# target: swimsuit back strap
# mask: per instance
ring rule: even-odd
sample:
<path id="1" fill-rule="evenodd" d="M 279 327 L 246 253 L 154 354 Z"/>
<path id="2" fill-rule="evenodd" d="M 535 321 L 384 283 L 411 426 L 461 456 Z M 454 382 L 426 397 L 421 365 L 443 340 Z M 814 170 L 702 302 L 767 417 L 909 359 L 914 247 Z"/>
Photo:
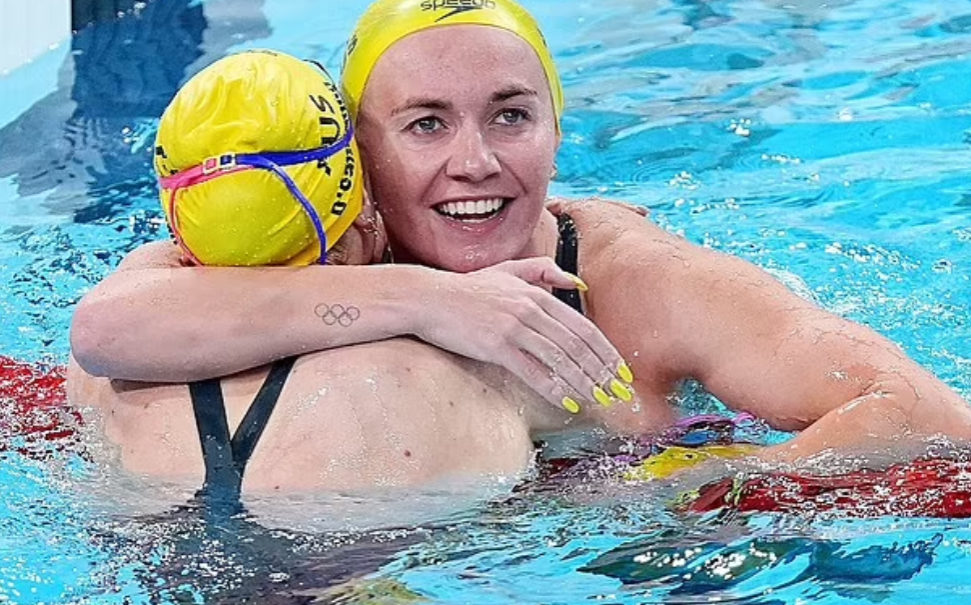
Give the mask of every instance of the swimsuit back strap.
<path id="1" fill-rule="evenodd" d="M 557 217 L 559 233 L 555 262 L 561 269 L 574 275 L 578 275 L 578 235 L 576 225 L 572 218 L 564 212 Z M 554 296 L 584 315 L 582 302 L 579 291 L 554 288 L 552 292 Z"/>
<path id="2" fill-rule="evenodd" d="M 291 370 L 297 357 L 290 357 L 274 362 L 263 384 L 233 436 L 231 443 L 234 462 L 241 476 L 265 428 L 279 398 Z"/>
<path id="3" fill-rule="evenodd" d="M 213 490 L 219 491 L 218 498 L 232 500 L 234 495 L 238 498 L 241 482 L 241 475 L 235 465 L 223 396 L 219 379 L 210 379 L 190 383 L 189 388 L 205 466 L 205 480 L 202 489 L 196 494 L 197 498 L 207 500 L 214 495 Z"/>
<path id="4" fill-rule="evenodd" d="M 189 388 L 205 464 L 205 479 L 203 487 L 196 495 L 197 499 L 221 510 L 228 507 L 231 514 L 242 509 L 239 501 L 245 468 L 272 413 L 296 359 L 292 357 L 274 362 L 263 384 L 239 425 L 234 435 L 230 437 L 220 379 L 211 379 L 190 383 Z"/>

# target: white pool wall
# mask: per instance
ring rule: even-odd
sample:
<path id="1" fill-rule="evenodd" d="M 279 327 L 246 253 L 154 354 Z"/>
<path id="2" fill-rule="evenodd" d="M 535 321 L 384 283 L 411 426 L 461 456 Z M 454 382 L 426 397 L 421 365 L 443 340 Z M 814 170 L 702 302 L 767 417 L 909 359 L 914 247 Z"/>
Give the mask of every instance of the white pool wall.
<path id="1" fill-rule="evenodd" d="M 0 75 L 5 75 L 26 64 L 49 50 L 69 41 L 71 33 L 71 0 L 0 0 Z"/>

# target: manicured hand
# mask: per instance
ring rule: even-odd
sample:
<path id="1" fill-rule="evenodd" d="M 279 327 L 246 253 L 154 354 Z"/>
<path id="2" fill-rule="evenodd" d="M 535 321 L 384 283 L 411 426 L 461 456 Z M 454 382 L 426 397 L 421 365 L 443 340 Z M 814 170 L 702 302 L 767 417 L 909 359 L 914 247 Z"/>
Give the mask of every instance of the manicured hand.
<path id="1" fill-rule="evenodd" d="M 437 309 L 438 313 L 428 313 L 418 334 L 423 340 L 465 356 L 504 367 L 547 400 L 573 413 L 579 412 L 580 405 L 594 402 L 608 406 L 618 400 L 629 401 L 633 398 L 631 371 L 615 348 L 592 322 L 553 296 L 546 287 L 586 290 L 582 280 L 563 271 L 549 257 L 504 262 L 489 268 L 463 275 L 443 274 L 436 289 L 437 299 L 426 301 Z"/>

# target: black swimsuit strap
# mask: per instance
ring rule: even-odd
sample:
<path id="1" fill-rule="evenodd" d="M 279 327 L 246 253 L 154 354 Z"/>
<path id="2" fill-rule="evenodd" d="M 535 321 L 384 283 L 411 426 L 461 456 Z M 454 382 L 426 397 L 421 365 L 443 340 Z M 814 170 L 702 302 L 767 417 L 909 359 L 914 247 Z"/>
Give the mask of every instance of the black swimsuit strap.
<path id="1" fill-rule="evenodd" d="M 189 388 L 205 464 L 205 480 L 202 488 L 195 497 L 207 503 L 238 505 L 245 468 L 272 413 L 296 358 L 292 357 L 274 362 L 262 386 L 234 434 L 230 437 L 220 379 L 211 379 L 190 383 Z"/>
<path id="2" fill-rule="evenodd" d="M 231 441 L 234 461 L 240 470 L 240 475 L 252 454 L 273 411 L 297 357 L 290 357 L 274 362 L 261 388 L 237 429 Z"/>
<path id="3" fill-rule="evenodd" d="M 564 213 L 557 216 L 559 234 L 555 262 L 561 269 L 574 275 L 578 275 L 578 234 L 575 222 L 568 214 Z M 569 290 L 554 288 L 553 293 L 557 298 L 583 314 L 582 301 L 578 290 Z"/>
<path id="4" fill-rule="evenodd" d="M 214 489 L 221 491 L 228 487 L 230 493 L 219 493 L 220 499 L 232 499 L 232 486 L 241 484 L 241 478 L 237 473 L 233 460 L 230 434 L 226 417 L 224 400 L 219 379 L 210 379 L 190 383 L 189 388 L 197 427 L 200 439 L 205 467 L 205 479 L 203 487 L 195 496 L 200 499 L 208 500 Z"/>

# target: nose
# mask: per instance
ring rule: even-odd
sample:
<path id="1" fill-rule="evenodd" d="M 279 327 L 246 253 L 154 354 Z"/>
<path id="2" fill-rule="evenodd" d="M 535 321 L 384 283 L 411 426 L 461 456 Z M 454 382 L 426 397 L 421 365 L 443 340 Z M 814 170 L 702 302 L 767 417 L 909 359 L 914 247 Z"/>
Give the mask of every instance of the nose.
<path id="1" fill-rule="evenodd" d="M 498 159 L 482 131 L 477 128 L 468 127 L 461 130 L 455 141 L 454 153 L 450 157 L 446 167 L 446 173 L 451 178 L 473 182 L 479 182 L 499 173 L 501 169 Z"/>

